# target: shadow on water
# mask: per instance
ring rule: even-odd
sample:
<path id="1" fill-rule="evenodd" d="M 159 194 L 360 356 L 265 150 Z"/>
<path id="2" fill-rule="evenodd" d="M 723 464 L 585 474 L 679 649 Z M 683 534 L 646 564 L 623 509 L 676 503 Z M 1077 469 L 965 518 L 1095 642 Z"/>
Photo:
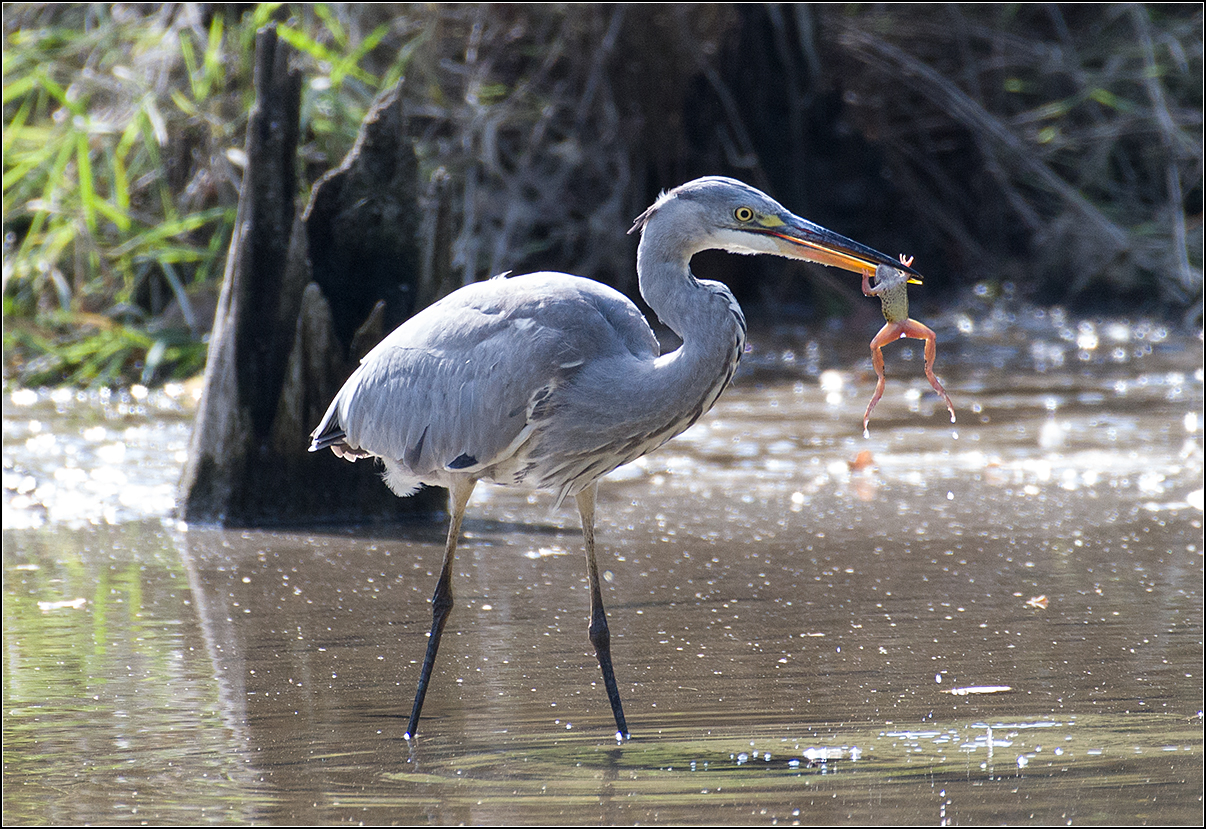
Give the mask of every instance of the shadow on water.
<path id="1" fill-rule="evenodd" d="M 920 374 L 920 349 L 888 348 L 888 389 L 863 440 L 860 415 L 874 380 L 867 367 L 843 368 L 833 353 L 861 353 L 866 344 L 822 345 L 796 332 L 765 332 L 711 416 L 658 452 L 613 474 L 600 489 L 598 532 L 617 673 L 634 739 L 619 746 L 585 627 L 589 602 L 576 515 L 549 511 L 549 496 L 479 486 L 456 563 L 456 600 L 415 744 L 401 740 L 430 623 L 429 598 L 442 555 L 443 523 L 228 532 L 163 521 L 186 439 L 190 407 L 182 389 L 123 397 L 16 391 L 5 399 L 4 819 L 19 823 L 133 822 L 800 823 L 1200 823 L 1202 818 L 1202 345 L 1144 325 L 1077 324 L 1047 317 L 999 330 L 967 331 L 957 314 L 946 323 L 937 368 L 961 415 L 954 428 Z"/>

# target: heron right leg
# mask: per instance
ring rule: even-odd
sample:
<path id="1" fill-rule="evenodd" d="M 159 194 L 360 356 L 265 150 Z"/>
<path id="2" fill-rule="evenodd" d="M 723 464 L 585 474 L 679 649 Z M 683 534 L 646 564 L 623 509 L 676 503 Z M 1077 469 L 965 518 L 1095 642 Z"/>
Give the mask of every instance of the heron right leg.
<path id="1" fill-rule="evenodd" d="M 594 519 L 597 483 L 593 482 L 577 494 L 576 498 L 581 520 L 588 565 L 588 581 L 591 597 L 591 620 L 587 631 L 601 668 L 605 687 L 617 726 L 619 738 L 627 739 L 629 735 L 615 678 L 610 651 L 610 635 L 602 599 L 594 546 Z"/>
<path id="2" fill-rule="evenodd" d="M 418 722 L 446 620 L 454 602 L 451 586 L 451 570 L 462 521 L 468 501 L 476 483 L 474 479 L 458 479 L 450 490 L 449 506 L 451 515 L 442 568 L 432 600 L 433 610 L 433 623 L 408 726 L 403 738 L 410 740 L 416 735 Z"/>

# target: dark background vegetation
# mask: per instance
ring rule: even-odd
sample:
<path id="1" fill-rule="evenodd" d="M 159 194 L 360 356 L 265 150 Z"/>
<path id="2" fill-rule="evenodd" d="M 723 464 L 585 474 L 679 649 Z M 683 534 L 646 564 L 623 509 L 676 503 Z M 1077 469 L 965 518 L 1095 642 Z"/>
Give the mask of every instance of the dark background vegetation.
<path id="1" fill-rule="evenodd" d="M 1078 4 L 700 4 L 9 4 L 4 6 L 4 377 L 26 384 L 159 382 L 197 372 L 233 225 L 242 170 L 255 30 L 271 21 L 295 50 L 304 79 L 299 198 L 347 153 L 373 97 L 400 82 L 423 185 L 424 256 L 461 282 L 505 271 L 564 270 L 604 280 L 635 296 L 634 238 L 623 233 L 660 190 L 704 174 L 729 174 L 762 188 L 795 212 L 889 253 L 911 253 L 927 279 L 918 301 L 941 306 L 997 295 L 1094 314 L 1154 315 L 1195 329 L 1202 324 L 1203 16 L 1201 4 Z M 754 322 L 805 321 L 846 314 L 858 300 L 857 281 L 819 267 L 708 253 L 696 258 L 696 272 L 729 282 Z"/>

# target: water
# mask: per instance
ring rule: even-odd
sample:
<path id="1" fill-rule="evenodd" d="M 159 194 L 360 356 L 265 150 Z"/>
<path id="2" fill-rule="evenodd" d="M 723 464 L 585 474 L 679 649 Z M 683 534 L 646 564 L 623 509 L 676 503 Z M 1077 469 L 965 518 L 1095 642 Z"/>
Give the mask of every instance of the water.
<path id="1" fill-rule="evenodd" d="M 937 371 L 960 412 L 955 427 L 921 375 L 920 346 L 887 346 L 888 386 L 864 441 L 860 418 L 873 384 L 863 342 L 796 331 L 763 332 L 713 414 L 662 450 L 617 472 L 599 488 L 598 539 L 617 675 L 634 739 L 619 745 L 585 627 L 589 597 L 573 508 L 554 513 L 548 496 L 480 486 L 473 497 L 454 576 L 455 601 L 415 744 L 401 740 L 423 652 L 445 527 L 431 524 L 236 532 L 180 525 L 166 517 L 188 437 L 190 389 L 110 396 L 16 392 L 4 398 L 4 820 L 17 823 L 399 822 L 480 823 L 1202 823 L 1202 344 L 1146 323 L 1078 322 L 1050 313 L 942 319 Z"/>

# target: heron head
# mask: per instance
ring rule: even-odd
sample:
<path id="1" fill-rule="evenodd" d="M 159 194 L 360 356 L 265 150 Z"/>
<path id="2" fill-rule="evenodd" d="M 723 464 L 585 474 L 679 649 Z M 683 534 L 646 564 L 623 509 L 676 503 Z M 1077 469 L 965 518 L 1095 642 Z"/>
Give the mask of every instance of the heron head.
<path id="1" fill-rule="evenodd" d="M 696 179 L 661 195 L 655 203 L 639 217 L 629 232 L 646 231 L 654 221 L 664 225 L 662 231 L 681 240 L 691 253 L 709 249 L 721 249 L 742 254 L 770 254 L 824 264 L 861 274 L 884 264 L 909 273 L 909 281 L 920 284 L 921 274 L 896 259 L 795 215 L 758 189 L 727 177 L 714 176 Z"/>

